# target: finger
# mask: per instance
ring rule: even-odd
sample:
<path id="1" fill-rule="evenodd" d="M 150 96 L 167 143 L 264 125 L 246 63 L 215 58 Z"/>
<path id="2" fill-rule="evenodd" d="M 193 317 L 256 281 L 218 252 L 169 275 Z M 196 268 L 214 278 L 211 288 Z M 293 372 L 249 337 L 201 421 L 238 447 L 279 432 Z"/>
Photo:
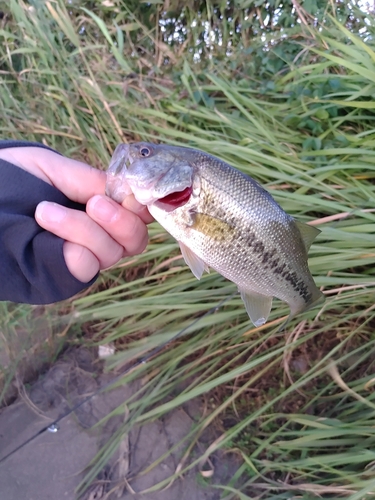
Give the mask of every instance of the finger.
<path id="1" fill-rule="evenodd" d="M 47 150 L 43 150 L 43 157 L 38 157 L 38 164 L 40 168 L 48 177 L 53 185 L 62 192 L 69 198 L 80 203 L 85 204 L 90 198 L 96 194 L 105 192 L 106 174 L 105 172 L 95 169 L 84 163 L 75 160 L 60 156 Z M 62 167 L 64 170 L 62 173 Z"/>
<path id="2" fill-rule="evenodd" d="M 138 215 L 124 208 L 116 202 L 105 196 L 97 195 L 89 200 L 86 207 L 88 215 L 95 221 L 116 241 L 125 249 L 124 256 L 135 255 L 141 253 L 146 247 L 148 240 L 148 234 L 147 227 Z"/>
<path id="3" fill-rule="evenodd" d="M 45 229 L 68 241 L 85 247 L 95 255 L 99 262 L 100 269 L 103 269 L 111 266 L 120 260 L 124 252 L 123 247 L 117 242 L 98 224 L 88 216 L 85 212 L 69 209 L 55 203 L 47 202 L 41 202 L 37 207 L 35 217 L 39 225 Z"/>
<path id="4" fill-rule="evenodd" d="M 65 241 L 63 247 L 63 252 L 66 265 L 72 275 L 81 282 L 86 283 L 90 281 L 97 274 L 100 269 L 100 265 L 98 260 L 94 254 L 87 248 L 72 242 Z"/>
<path id="5" fill-rule="evenodd" d="M 154 220 L 150 213 L 149 212 L 147 206 L 141 204 L 135 199 L 134 195 L 130 195 L 125 197 L 124 202 L 123 200 L 122 205 L 125 209 L 129 210 L 137 215 L 141 218 L 143 222 L 147 224 L 152 222 Z"/>
<path id="6" fill-rule="evenodd" d="M 105 191 L 106 176 L 105 172 L 93 168 L 82 162 L 67 158 L 49 150 L 37 147 L 20 147 L 18 148 L 8 148 L 0 151 L 0 157 L 12 163 L 38 177 L 54 186 L 65 194 L 70 199 L 84 204 L 94 195 Z"/>

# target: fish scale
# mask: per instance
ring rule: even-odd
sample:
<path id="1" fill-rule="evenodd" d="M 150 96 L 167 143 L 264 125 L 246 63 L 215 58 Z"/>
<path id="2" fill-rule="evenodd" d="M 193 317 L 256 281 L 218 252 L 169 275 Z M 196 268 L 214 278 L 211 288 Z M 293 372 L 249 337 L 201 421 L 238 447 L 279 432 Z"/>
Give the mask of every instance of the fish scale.
<path id="1" fill-rule="evenodd" d="M 274 296 L 290 305 L 291 317 L 322 301 L 324 296 L 317 288 L 308 268 L 306 252 L 319 230 L 296 221 L 281 208 L 267 191 L 252 178 L 213 156 L 194 149 L 142 143 L 129 145 L 120 145 L 114 155 L 108 171 L 107 194 L 117 201 L 122 202 L 127 193 L 132 192 L 138 201 L 148 206 L 150 213 L 179 242 L 183 257 L 198 280 L 205 269 L 212 268 L 237 285 L 249 316 L 256 326 L 263 324 L 268 318 Z M 188 197 L 175 197 L 175 206 L 173 193 L 180 193 L 187 189 Z"/>

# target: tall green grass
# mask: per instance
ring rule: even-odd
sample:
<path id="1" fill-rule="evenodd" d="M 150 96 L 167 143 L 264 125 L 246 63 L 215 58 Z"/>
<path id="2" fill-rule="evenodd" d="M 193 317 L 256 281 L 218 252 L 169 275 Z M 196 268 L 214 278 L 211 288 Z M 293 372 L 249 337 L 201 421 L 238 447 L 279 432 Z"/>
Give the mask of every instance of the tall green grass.
<path id="1" fill-rule="evenodd" d="M 288 213 L 303 221 L 317 225 L 322 231 L 310 251 L 309 265 L 316 281 L 328 297 L 324 306 L 298 316 L 284 333 L 275 333 L 288 312 L 286 306 L 276 300 L 268 325 L 252 328 L 238 295 L 194 325 L 192 321 L 235 292 L 235 286 L 213 272 L 196 281 L 181 259 L 176 242 L 155 223 L 150 226 L 150 242 L 145 254 L 129 259 L 103 274 L 89 292 L 68 302 L 72 310 L 64 319 L 91 332 L 88 342 L 98 344 L 115 343 L 117 352 L 108 362 L 108 369 L 118 369 L 187 328 L 184 334 L 156 357 L 124 377 L 122 383 L 141 377 L 141 389 L 116 411 L 129 411 L 122 432 L 161 416 L 197 397 L 207 410 L 185 440 L 186 455 L 173 477 L 151 488 L 160 489 L 195 465 L 201 465 L 219 448 L 234 450 L 244 461 L 231 485 L 220 487 L 225 498 L 339 498 L 362 499 L 375 495 L 374 454 L 374 433 L 375 219 L 375 119 L 373 99 L 375 92 L 375 46 L 370 38 L 366 43 L 332 20 L 328 31 L 313 29 L 299 34 L 300 56 L 287 72 L 270 77 L 269 85 L 245 78 L 242 59 L 238 67 L 192 64 L 188 52 L 175 53 L 173 70 L 158 63 L 153 54 L 138 56 L 141 48 L 132 46 L 131 30 L 143 31 L 145 40 L 164 52 L 154 32 L 144 28 L 130 12 L 120 12 L 113 25 L 87 10 L 72 10 L 62 2 L 45 2 L 34 9 L 22 1 L 9 2 L 9 21 L 1 28 L 0 69 L 2 73 L 0 96 L 0 128 L 2 136 L 40 141 L 101 168 L 105 168 L 117 143 L 142 139 L 196 147 L 216 155 L 260 181 Z M 81 486 L 81 491 L 92 482 L 121 439 L 120 433 L 103 448 Z M 220 430 L 218 438 L 197 455 L 190 454 L 205 428 L 213 424 Z"/>

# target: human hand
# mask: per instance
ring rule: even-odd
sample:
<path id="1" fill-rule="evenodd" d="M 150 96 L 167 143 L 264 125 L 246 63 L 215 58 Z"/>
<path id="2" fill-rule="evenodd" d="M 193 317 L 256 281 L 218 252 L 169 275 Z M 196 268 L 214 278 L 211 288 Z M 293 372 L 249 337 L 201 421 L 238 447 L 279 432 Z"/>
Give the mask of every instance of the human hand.
<path id="1" fill-rule="evenodd" d="M 148 237 L 146 224 L 153 221 L 146 207 L 141 205 L 132 197 L 127 198 L 121 206 L 103 194 L 105 190 L 106 174 L 83 163 L 65 157 L 43 148 L 35 147 L 14 147 L 0 150 L 0 157 L 38 177 L 57 188 L 71 200 L 86 205 L 86 212 L 71 209 L 51 202 L 43 201 L 36 207 L 35 218 L 40 226 L 65 240 L 63 251 L 66 264 L 70 272 L 75 278 L 84 283 L 88 282 L 101 270 L 112 266 L 123 257 L 141 253 L 147 245 Z"/>

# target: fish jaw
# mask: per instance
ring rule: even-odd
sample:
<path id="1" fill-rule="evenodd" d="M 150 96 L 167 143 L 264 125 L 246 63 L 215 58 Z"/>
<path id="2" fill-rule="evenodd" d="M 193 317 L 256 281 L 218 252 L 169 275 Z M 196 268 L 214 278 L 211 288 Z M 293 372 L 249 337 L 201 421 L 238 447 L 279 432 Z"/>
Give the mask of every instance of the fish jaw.
<path id="1" fill-rule="evenodd" d="M 143 179 L 139 176 L 139 170 L 144 170 L 148 167 L 141 163 L 138 169 L 138 163 L 134 162 L 129 170 L 126 177 L 126 181 L 130 187 L 135 197 L 139 203 L 149 206 L 154 203 L 170 197 L 172 202 L 173 197 L 171 195 L 174 193 L 180 193 L 192 187 L 192 168 L 188 165 L 176 165 L 166 172 L 152 176 L 154 169 L 150 168 L 150 175 L 145 175 Z"/>
<path id="2" fill-rule="evenodd" d="M 188 201 L 193 189 L 193 168 L 188 162 L 180 160 L 167 152 L 146 157 L 140 156 L 141 149 L 157 148 L 157 146 L 144 143 L 130 145 L 122 144 L 117 147 L 107 171 L 107 178 L 106 193 L 117 202 L 122 203 L 127 195 L 133 194 L 135 198 L 140 204 L 150 206 L 156 202 L 168 212 Z"/>

